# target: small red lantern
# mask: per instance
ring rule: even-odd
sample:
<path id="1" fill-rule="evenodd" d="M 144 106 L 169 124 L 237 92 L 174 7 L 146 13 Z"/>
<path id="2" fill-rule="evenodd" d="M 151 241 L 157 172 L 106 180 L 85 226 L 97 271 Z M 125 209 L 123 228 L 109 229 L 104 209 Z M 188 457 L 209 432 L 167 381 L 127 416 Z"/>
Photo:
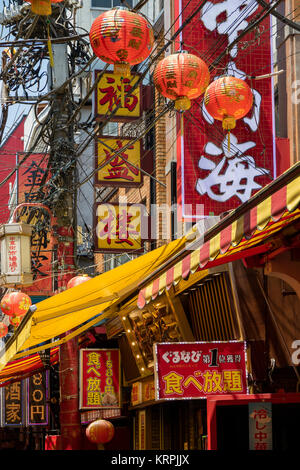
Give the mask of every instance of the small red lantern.
<path id="1" fill-rule="evenodd" d="M 217 79 L 209 85 L 205 93 L 204 100 L 205 106 L 209 114 L 214 118 L 221 121 L 224 129 L 228 130 L 228 138 L 231 130 L 235 128 L 236 124 L 236 120 L 242 118 L 248 113 L 252 106 L 253 100 L 253 95 L 251 89 L 245 81 L 233 76 L 225 76 Z"/>
<path id="2" fill-rule="evenodd" d="M 113 424 L 107 420 L 99 419 L 89 424 L 86 430 L 86 435 L 89 440 L 93 443 L 100 444 L 108 443 L 113 439 L 115 431 Z"/>
<path id="3" fill-rule="evenodd" d="M 84 275 L 80 275 L 76 276 L 68 281 L 67 285 L 67 289 L 77 286 L 91 279 L 92 278 L 87 275 L 83 274 Z"/>
<path id="4" fill-rule="evenodd" d="M 2 338 L 6 336 L 8 332 L 8 327 L 4 322 L 0 322 L 0 338 Z"/>
<path id="5" fill-rule="evenodd" d="M 130 11 L 124 7 L 116 7 L 98 16 L 93 23 L 90 32 L 90 42 L 95 55 L 103 61 L 110 64 L 114 64 L 114 71 L 123 75 L 124 77 L 130 75 L 130 65 L 134 65 L 143 62 L 149 55 L 152 49 L 154 42 L 154 37 L 152 28 L 149 22 L 140 14 Z"/>
<path id="6" fill-rule="evenodd" d="M 20 292 L 10 292 L 12 293 L 5 294 L 1 301 L 1 309 L 4 314 L 13 317 L 23 317 L 28 311 L 32 303 L 30 298 L 27 294 Z"/>
<path id="7" fill-rule="evenodd" d="M 51 3 L 60 3 L 64 0 L 25 0 L 32 4 L 31 11 L 36 14 L 39 15 L 48 16 L 46 15 L 51 15 L 52 11 L 51 7 Z"/>
<path id="8" fill-rule="evenodd" d="M 156 66 L 153 77 L 154 83 L 159 92 L 165 97 L 175 101 L 175 108 L 182 111 L 189 109 L 191 105 L 191 100 L 200 96 L 208 86 L 210 77 L 209 69 L 203 60 L 196 56 L 185 51 L 181 51 L 170 55 L 161 60 Z"/>

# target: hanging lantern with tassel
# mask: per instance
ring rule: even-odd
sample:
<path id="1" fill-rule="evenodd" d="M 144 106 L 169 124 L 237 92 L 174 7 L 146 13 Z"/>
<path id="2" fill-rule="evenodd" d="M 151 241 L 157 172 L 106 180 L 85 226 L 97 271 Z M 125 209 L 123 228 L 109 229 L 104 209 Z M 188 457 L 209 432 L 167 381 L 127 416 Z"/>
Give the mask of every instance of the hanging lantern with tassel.
<path id="1" fill-rule="evenodd" d="M 154 37 L 152 28 L 149 22 L 141 15 L 131 11 L 124 7 L 116 7 L 98 16 L 93 23 L 90 32 L 90 42 L 95 55 L 103 61 L 109 64 L 114 64 L 114 72 L 120 74 L 124 77 L 130 76 L 130 66 L 143 62 L 149 55 L 152 49 L 154 42 Z"/>
<path id="2" fill-rule="evenodd" d="M 217 79 L 210 84 L 206 90 L 204 97 L 204 103 L 207 111 L 214 119 L 222 121 L 222 128 L 228 131 L 228 150 L 230 150 L 230 131 L 235 128 L 237 119 L 241 119 L 248 113 L 252 106 L 253 100 L 253 95 L 251 89 L 245 81 L 233 76 L 224 76 Z"/>
<path id="3" fill-rule="evenodd" d="M 175 101 L 175 109 L 182 111 L 188 110 L 191 106 L 191 100 L 199 97 L 206 89 L 209 84 L 210 76 L 209 69 L 203 60 L 196 56 L 185 51 L 181 51 L 170 55 L 161 60 L 156 66 L 153 77 L 154 83 L 158 91 L 165 97 Z"/>
<path id="4" fill-rule="evenodd" d="M 103 449 L 103 444 L 110 442 L 113 438 L 115 433 L 115 429 L 113 424 L 109 421 L 102 419 L 98 419 L 98 420 L 91 422 L 86 429 L 86 435 L 90 442 L 97 444 L 99 450 Z"/>
<path id="5" fill-rule="evenodd" d="M 64 0 L 25 0 L 32 4 L 31 9 L 31 10 L 34 14 L 46 16 L 51 15 L 52 11 L 51 4 L 54 3 L 60 3 Z"/>

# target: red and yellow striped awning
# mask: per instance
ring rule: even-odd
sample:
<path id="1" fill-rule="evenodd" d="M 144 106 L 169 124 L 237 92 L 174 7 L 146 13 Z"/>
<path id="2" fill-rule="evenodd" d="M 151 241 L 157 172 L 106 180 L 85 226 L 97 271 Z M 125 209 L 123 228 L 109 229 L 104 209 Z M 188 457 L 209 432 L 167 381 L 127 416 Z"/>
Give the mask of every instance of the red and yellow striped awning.
<path id="1" fill-rule="evenodd" d="M 141 309 L 148 303 L 173 285 L 177 284 L 181 279 L 186 279 L 191 274 L 197 271 L 233 261 L 237 259 L 246 258 L 252 255 L 269 251 L 274 241 L 272 237 L 288 225 L 300 218 L 300 167 L 299 162 L 282 176 L 263 189 L 247 202 L 231 213 L 208 231 L 204 236 L 204 242 L 197 248 L 188 252 L 180 261 L 176 262 L 139 291 L 138 300 L 138 305 Z M 282 184 L 287 179 L 288 183 Z"/>
<path id="2" fill-rule="evenodd" d="M 13 381 L 25 379 L 26 378 L 45 368 L 39 353 L 35 353 L 24 358 L 12 361 L 6 366 L 4 370 L 0 371 L 0 387 L 7 385 Z M 59 347 L 55 347 L 50 350 L 50 364 L 53 365 L 57 364 L 59 360 Z"/>

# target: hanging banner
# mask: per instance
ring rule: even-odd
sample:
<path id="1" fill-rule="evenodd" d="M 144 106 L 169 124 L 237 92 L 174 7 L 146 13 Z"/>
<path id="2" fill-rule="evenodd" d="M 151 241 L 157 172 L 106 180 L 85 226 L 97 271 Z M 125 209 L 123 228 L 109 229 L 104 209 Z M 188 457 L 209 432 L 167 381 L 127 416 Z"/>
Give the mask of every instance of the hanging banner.
<path id="1" fill-rule="evenodd" d="M 48 425 L 48 406 L 47 402 L 48 398 L 48 372 L 44 371 L 34 375 L 27 379 L 27 425 Z"/>
<path id="2" fill-rule="evenodd" d="M 260 403 L 257 402 L 248 404 L 249 418 L 249 450 L 272 450 L 273 447 L 272 442 L 272 403 L 265 403 L 267 402 Z"/>
<path id="3" fill-rule="evenodd" d="M 128 77 L 124 78 L 119 74 L 115 74 L 114 72 L 104 72 L 98 82 L 94 96 L 94 117 L 99 120 L 105 120 L 117 107 L 117 110 L 113 116 L 110 116 L 110 121 L 125 122 L 140 118 L 142 113 L 141 96 L 141 84 L 137 85 L 130 94 L 131 90 L 139 80 L 140 74 L 133 74 Z M 94 75 L 94 80 L 96 81 L 102 72 L 97 70 Z"/>
<path id="4" fill-rule="evenodd" d="M 95 174 L 95 187 L 99 186 L 136 187 L 142 186 L 143 178 L 141 167 L 142 141 L 137 141 L 130 145 L 120 153 L 113 158 L 112 158 L 115 152 L 120 152 L 122 148 L 126 146 L 130 143 L 130 139 L 120 138 L 102 137 L 102 136 L 96 139 L 95 160 L 96 165 L 95 169 L 99 169 Z"/>
<path id="5" fill-rule="evenodd" d="M 141 204 L 124 204 L 102 203 L 96 203 L 95 207 L 94 226 L 95 241 L 94 246 L 94 252 L 101 252 L 115 253 L 130 252 L 139 253 L 143 252 L 143 247 L 144 239 L 142 229 L 143 224 L 148 223 L 148 219 L 144 215 L 145 207 Z"/>
<path id="6" fill-rule="evenodd" d="M 23 389 L 21 380 L 10 384 L 4 387 L 3 394 L 4 392 L 4 398 L 3 402 L 4 406 L 3 421 L 3 426 L 21 426 L 25 425 L 24 421 L 23 410 Z"/>
<path id="7" fill-rule="evenodd" d="M 30 295 L 42 295 L 49 296 L 53 294 L 52 275 L 52 261 L 53 237 L 47 228 L 39 230 L 32 238 L 31 243 L 31 254 L 32 264 L 33 282 L 32 286 L 24 288 L 24 292 Z M 42 203 L 45 189 L 44 185 L 50 177 L 47 171 L 49 156 L 48 154 L 38 154 L 30 153 L 23 164 L 17 169 L 17 203 Z M 18 213 L 20 220 L 33 226 L 35 226 L 49 216 L 40 209 L 36 214 L 29 219 L 29 214 L 33 214 L 33 208 L 28 205 L 28 209 L 21 209 Z M 17 154 L 17 165 L 24 158 L 25 154 Z"/>
<path id="8" fill-rule="evenodd" d="M 213 0 L 206 3 L 200 12 L 183 29 L 174 46 L 179 50 L 182 43 L 185 50 L 202 58 L 209 67 L 215 63 L 211 70 L 211 82 L 223 75 L 231 75 L 246 81 L 253 93 L 253 107 L 245 117 L 237 120 L 235 129 L 231 131 L 230 144 L 229 148 L 226 132 L 222 128 L 222 122 L 214 119 L 208 114 L 203 101 L 203 95 L 192 101 L 191 109 L 183 113 L 183 134 L 178 117 L 177 138 L 178 201 L 181 210 L 181 219 L 196 220 L 208 216 L 217 216 L 235 208 L 247 201 L 260 189 L 276 178 L 276 148 L 274 124 L 274 115 L 273 82 L 271 77 L 258 80 L 248 78 L 273 73 L 271 41 L 273 30 L 271 26 L 271 15 L 269 15 L 238 42 L 217 62 L 219 55 L 230 46 L 257 16 L 263 13 L 262 8 L 257 1 L 247 0 Z M 175 18 L 180 18 L 177 22 L 177 29 L 185 22 L 199 5 L 197 0 L 175 0 Z"/>
<path id="9" fill-rule="evenodd" d="M 246 362 L 246 343 L 233 341 L 231 342 L 207 342 L 185 343 L 158 343 L 154 344 L 155 384 L 156 399 L 193 399 L 205 398 L 209 396 L 223 394 L 243 394 L 248 393 L 247 383 Z"/>
<path id="10" fill-rule="evenodd" d="M 119 350 L 115 349 L 80 349 L 80 409 L 91 409 L 116 408 L 120 408 L 120 359 Z"/>

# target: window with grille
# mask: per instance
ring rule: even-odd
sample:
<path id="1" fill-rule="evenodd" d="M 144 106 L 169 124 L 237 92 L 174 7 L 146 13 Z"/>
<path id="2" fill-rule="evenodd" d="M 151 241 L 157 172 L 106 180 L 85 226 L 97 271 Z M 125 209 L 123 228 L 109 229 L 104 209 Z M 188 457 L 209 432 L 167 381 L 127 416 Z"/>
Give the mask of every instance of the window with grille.
<path id="1" fill-rule="evenodd" d="M 94 8 L 98 8 L 109 9 L 118 6 L 125 6 L 129 5 L 131 8 L 133 5 L 133 0 L 126 0 L 126 4 L 121 2 L 122 1 L 114 0 L 91 0 L 91 6 Z"/>

